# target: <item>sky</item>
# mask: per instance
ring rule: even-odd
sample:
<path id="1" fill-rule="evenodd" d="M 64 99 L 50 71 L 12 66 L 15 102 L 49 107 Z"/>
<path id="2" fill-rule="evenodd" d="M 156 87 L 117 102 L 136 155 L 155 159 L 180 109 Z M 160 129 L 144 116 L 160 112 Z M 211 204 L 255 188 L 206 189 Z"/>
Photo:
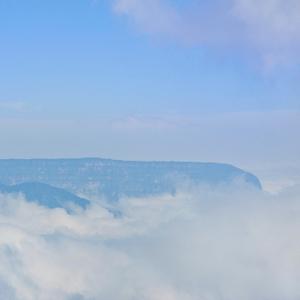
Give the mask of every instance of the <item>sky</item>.
<path id="1" fill-rule="evenodd" d="M 241 182 L 215 187 L 183 185 L 175 193 L 144 198 L 122 198 L 110 206 L 104 205 L 103 199 L 95 198 L 87 209 L 68 214 L 63 208 L 51 209 L 26 201 L 23 195 L 0 194 L 0 298 L 10 300 L 90 300 L 94 299 L 155 300 L 299 299 L 300 253 L 299 233 L 300 149 L 300 51 L 300 0 L 38 0 L 0 0 L 0 158 L 43 158 L 96 157 L 132 160 L 174 160 L 230 163 L 256 174 L 262 182 L 264 190 L 254 190 Z M 117 218 L 112 210 L 121 213 Z"/>
<path id="2" fill-rule="evenodd" d="M 298 0 L 268 0 L 264 1 L 248 0 L 189 0 L 185 1 L 141 0 L 53 0 L 49 1 L 27 0 L 0 0 L 0 123 L 1 145 L 0 154 L 1 158 L 34 157 L 76 157 L 91 156 L 143 160 L 176 160 L 219 161 L 231 163 L 256 171 L 263 166 L 274 169 L 291 167 L 300 169 L 299 155 L 300 143 L 297 137 L 300 127 L 300 85 L 300 62 L 298 52 L 300 48 L 300 5 Z"/>

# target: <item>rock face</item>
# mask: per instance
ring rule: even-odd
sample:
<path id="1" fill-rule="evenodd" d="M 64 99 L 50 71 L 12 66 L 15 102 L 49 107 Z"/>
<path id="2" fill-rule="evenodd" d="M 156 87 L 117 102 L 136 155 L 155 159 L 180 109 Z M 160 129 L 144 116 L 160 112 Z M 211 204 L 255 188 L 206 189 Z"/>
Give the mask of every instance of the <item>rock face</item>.
<path id="1" fill-rule="evenodd" d="M 211 185 L 228 184 L 240 179 L 258 189 L 261 189 L 261 185 L 258 179 L 253 175 L 231 165 L 214 163 L 172 162 L 147 162 L 125 161 L 91 158 L 86 159 L 60 159 L 46 160 L 42 159 L 26 160 L 0 160 L 0 183 L 8 185 L 14 185 L 29 182 L 38 182 L 64 189 L 71 193 L 85 193 L 91 195 L 104 196 L 110 201 L 118 200 L 121 196 L 130 197 L 141 197 L 166 193 L 174 193 L 178 184 L 184 182 L 191 182 L 197 184 L 207 184 Z"/>

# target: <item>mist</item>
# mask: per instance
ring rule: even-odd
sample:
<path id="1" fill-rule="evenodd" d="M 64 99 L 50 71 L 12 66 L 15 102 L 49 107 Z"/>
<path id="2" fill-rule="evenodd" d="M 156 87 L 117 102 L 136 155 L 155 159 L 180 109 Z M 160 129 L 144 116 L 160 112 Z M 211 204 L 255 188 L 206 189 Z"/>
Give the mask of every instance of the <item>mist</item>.
<path id="1" fill-rule="evenodd" d="M 72 215 L 61 209 L 50 209 L 27 202 L 22 195 L 0 195 L 0 298 L 10 300 L 56 299 L 61 300 L 103 299 L 140 300 L 216 300 L 242 299 L 246 300 L 267 299 L 298 299 L 300 295 L 300 288 L 297 280 L 300 275 L 300 242 L 298 236 L 300 225 L 299 215 L 300 207 L 299 196 L 300 188 L 296 186 L 275 194 L 270 194 L 252 189 L 238 182 L 234 187 L 220 186 L 214 189 L 204 186 L 182 186 L 175 195 L 166 195 L 144 198 L 125 198 L 107 209 L 107 204 L 100 199 L 96 200 L 87 210 L 79 210 Z M 118 211 L 117 215 L 111 211 Z"/>

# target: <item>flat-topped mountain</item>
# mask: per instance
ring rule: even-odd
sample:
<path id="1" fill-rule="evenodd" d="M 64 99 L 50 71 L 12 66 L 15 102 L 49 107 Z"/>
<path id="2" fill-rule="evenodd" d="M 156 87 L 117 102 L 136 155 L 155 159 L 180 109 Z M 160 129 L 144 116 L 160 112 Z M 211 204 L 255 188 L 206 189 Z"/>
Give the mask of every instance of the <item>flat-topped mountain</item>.
<path id="1" fill-rule="evenodd" d="M 110 200 L 118 200 L 121 196 L 130 197 L 140 197 L 160 194 L 165 193 L 174 193 L 178 184 L 186 181 L 197 184 L 206 184 L 213 185 L 224 184 L 229 184 L 238 179 L 242 179 L 248 184 L 260 189 L 261 185 L 257 177 L 252 174 L 228 164 L 188 162 L 152 162 L 126 161 L 92 158 L 84 159 L 62 159 L 0 160 L 0 183 L 8 185 L 14 185 L 29 182 L 38 182 L 48 184 L 56 187 L 65 189 L 70 192 L 75 193 L 85 193 L 91 195 L 103 196 Z"/>

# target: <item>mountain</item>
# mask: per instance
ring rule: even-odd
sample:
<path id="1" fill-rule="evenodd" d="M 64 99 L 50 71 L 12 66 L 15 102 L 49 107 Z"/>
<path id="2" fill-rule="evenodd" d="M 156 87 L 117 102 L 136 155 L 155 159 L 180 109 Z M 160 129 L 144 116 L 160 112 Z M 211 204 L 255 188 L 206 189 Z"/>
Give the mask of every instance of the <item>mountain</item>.
<path id="1" fill-rule="evenodd" d="M 104 196 L 107 200 L 112 201 L 118 200 L 121 196 L 130 197 L 141 197 L 166 193 L 175 193 L 178 183 L 187 182 L 212 185 L 225 184 L 230 184 L 240 178 L 250 185 L 261 190 L 261 185 L 257 177 L 252 174 L 228 164 L 188 162 L 152 162 L 124 161 L 94 158 L 87 158 L 85 159 L 43 159 L 21 160 L 0 160 L 0 182 L 7 185 L 14 185 L 26 182 L 40 182 L 66 190 L 72 193 L 84 193 L 89 195 Z"/>
<path id="2" fill-rule="evenodd" d="M 0 184 L 0 193 L 5 194 L 21 194 L 25 196 L 26 200 L 30 202 L 34 202 L 40 205 L 50 208 L 65 208 L 68 212 L 72 212 L 74 206 L 78 206 L 82 208 L 86 208 L 89 204 L 89 201 L 83 198 L 81 198 L 65 190 L 60 188 L 56 188 L 47 184 L 41 183 L 33 182 L 31 183 L 24 183 L 16 185 L 11 186 Z"/>

